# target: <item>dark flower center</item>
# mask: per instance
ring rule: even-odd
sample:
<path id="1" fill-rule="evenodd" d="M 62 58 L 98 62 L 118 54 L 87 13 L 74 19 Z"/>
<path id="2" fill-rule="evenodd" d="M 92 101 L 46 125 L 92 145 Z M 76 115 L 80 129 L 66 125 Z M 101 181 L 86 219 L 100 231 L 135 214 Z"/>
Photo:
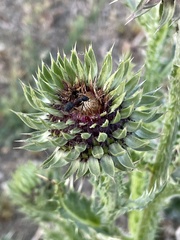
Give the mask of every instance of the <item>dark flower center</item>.
<path id="1" fill-rule="evenodd" d="M 68 120 L 72 120 L 75 123 L 68 125 L 64 130 L 55 129 L 51 130 L 51 134 L 57 136 L 61 137 L 61 130 L 65 133 L 70 133 L 74 129 L 80 129 L 80 132 L 76 134 L 74 138 L 69 140 L 66 146 L 72 147 L 79 143 L 84 142 L 90 147 L 92 147 L 97 144 L 99 144 L 97 141 L 97 138 L 100 132 L 106 133 L 108 137 L 106 141 L 100 144 L 106 146 L 111 142 L 117 141 L 113 138 L 112 133 L 116 130 L 122 128 L 126 120 L 121 120 L 116 123 L 110 123 L 116 115 L 117 110 L 109 114 L 109 107 L 111 103 L 108 96 L 104 93 L 102 89 L 95 89 L 84 84 L 78 84 L 72 87 L 65 84 L 64 90 L 58 93 L 60 104 L 53 104 L 54 108 L 61 111 L 63 113 L 63 117 L 59 117 L 51 115 L 49 117 L 50 121 L 55 122 L 61 121 L 66 123 Z M 81 132 L 90 134 L 90 137 L 85 140 L 81 136 Z M 105 124 L 106 120 L 109 123 Z"/>

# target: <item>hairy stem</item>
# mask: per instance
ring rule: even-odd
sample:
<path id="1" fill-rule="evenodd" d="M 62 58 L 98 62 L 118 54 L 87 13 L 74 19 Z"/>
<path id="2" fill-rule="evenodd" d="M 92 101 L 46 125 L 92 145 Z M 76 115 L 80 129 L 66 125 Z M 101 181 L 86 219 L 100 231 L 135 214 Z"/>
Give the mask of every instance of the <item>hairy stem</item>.
<path id="1" fill-rule="evenodd" d="M 158 189 L 164 184 L 165 184 L 168 178 L 168 171 L 172 156 L 173 143 L 177 133 L 177 126 L 180 114 L 180 67 L 179 63 L 180 51 L 180 42 L 177 41 L 180 39 L 180 32 L 178 32 L 176 40 L 177 40 L 176 44 L 176 52 L 173 69 L 170 80 L 171 84 L 170 85 L 170 93 L 169 106 L 165 118 L 165 122 L 156 157 L 155 162 L 153 169 L 153 173 L 150 182 L 149 189 L 151 189 L 156 185 Z M 157 198 L 146 207 L 143 212 L 142 215 L 137 233 L 134 240 L 144 239 L 149 240 L 153 240 L 155 236 L 156 231 L 160 217 L 159 211 L 162 209 L 164 200 L 167 194 L 167 185 L 164 190 L 159 194 Z"/>

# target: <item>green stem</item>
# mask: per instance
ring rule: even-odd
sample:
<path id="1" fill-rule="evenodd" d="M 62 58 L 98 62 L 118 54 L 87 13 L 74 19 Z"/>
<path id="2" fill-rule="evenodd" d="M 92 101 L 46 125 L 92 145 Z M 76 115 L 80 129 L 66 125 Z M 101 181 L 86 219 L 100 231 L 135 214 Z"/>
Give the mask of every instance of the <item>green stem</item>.
<path id="1" fill-rule="evenodd" d="M 156 237 L 155 236 L 159 221 L 160 221 L 160 212 L 163 208 L 165 204 L 165 199 L 175 194 L 179 194 L 180 192 L 179 186 L 169 183 L 165 188 L 163 192 L 160 194 L 158 196 L 153 202 L 149 204 L 147 208 L 144 209 L 143 214 L 141 220 L 139 224 L 139 228 L 135 237 L 134 240 L 152 240 Z"/>
<path id="2" fill-rule="evenodd" d="M 133 171 L 131 175 L 131 197 L 132 199 L 136 199 L 140 197 L 143 193 L 145 180 L 146 174 L 143 172 L 137 171 Z M 132 210 L 134 211 L 129 212 L 128 219 L 129 230 L 134 236 L 137 231 L 137 227 L 138 227 L 142 212 L 137 210 Z"/>
<path id="3" fill-rule="evenodd" d="M 180 40 L 178 43 L 178 39 L 180 39 L 180 33 L 179 31 L 177 35 L 176 52 L 173 68 L 171 75 L 170 82 L 171 83 L 170 88 L 170 95 L 169 106 L 167 112 L 165 116 L 165 121 L 158 149 L 153 170 L 153 174 L 151 178 L 149 188 L 151 189 L 154 185 L 155 183 L 159 185 L 161 185 L 161 183 L 166 181 L 168 177 L 168 168 L 172 158 L 172 151 L 175 138 L 176 140 L 178 122 L 180 118 L 180 67 L 179 63 L 180 51 Z"/>
<path id="4" fill-rule="evenodd" d="M 180 115 L 180 67 L 179 63 L 180 51 L 180 42 L 177 40 L 180 39 L 180 31 L 177 36 L 176 49 L 176 53 L 174 61 L 174 65 L 170 80 L 171 83 L 170 88 L 170 97 L 168 110 L 165 117 L 165 121 L 160 142 L 153 169 L 153 174 L 150 180 L 149 189 L 152 189 L 155 185 L 158 189 L 164 184 L 165 184 L 168 178 L 168 171 L 172 156 L 173 142 L 176 137 L 177 133 L 177 126 Z M 168 191 L 167 185 L 164 190 L 158 195 L 156 199 L 147 206 L 142 213 L 142 215 L 137 233 L 134 240 L 141 240 L 139 239 L 148 240 L 152 240 L 154 239 L 159 220 L 160 218 L 159 213 L 163 206 L 163 203 Z"/>

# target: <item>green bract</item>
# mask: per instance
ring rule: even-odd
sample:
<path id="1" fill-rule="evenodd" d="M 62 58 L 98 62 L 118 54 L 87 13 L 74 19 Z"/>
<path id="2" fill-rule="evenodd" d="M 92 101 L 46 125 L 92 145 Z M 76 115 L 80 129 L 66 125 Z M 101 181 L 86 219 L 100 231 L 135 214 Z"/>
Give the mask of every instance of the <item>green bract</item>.
<path id="1" fill-rule="evenodd" d="M 140 73 L 133 74 L 131 60 L 127 57 L 119 63 L 116 71 L 112 73 L 112 57 L 111 50 L 107 53 L 103 61 L 101 69 L 98 72 L 98 67 L 94 52 L 91 46 L 84 52 L 84 61 L 81 61 L 75 48 L 73 49 L 69 60 L 65 56 L 61 57 L 59 53 L 55 61 L 51 56 L 51 67 L 46 66 L 43 62 L 41 69 L 38 69 L 37 78 L 35 79 L 36 88 L 22 84 L 25 96 L 30 105 L 39 112 L 37 113 L 28 114 L 22 113 L 16 113 L 29 127 L 37 130 L 25 141 L 24 149 L 35 151 L 40 151 L 52 148 L 54 150 L 50 157 L 43 163 L 43 168 L 55 167 L 59 168 L 68 165 L 70 166 L 63 177 L 67 178 L 75 173 L 77 178 L 89 173 L 99 177 L 102 171 L 113 177 L 115 169 L 126 170 L 135 168 L 133 156 L 133 152 L 140 151 L 147 151 L 152 149 L 150 140 L 157 137 L 159 135 L 147 129 L 147 124 L 157 119 L 161 114 L 157 113 L 157 109 L 153 107 L 158 99 L 155 95 L 156 91 L 144 94 L 142 87 L 144 82 L 140 82 Z"/>

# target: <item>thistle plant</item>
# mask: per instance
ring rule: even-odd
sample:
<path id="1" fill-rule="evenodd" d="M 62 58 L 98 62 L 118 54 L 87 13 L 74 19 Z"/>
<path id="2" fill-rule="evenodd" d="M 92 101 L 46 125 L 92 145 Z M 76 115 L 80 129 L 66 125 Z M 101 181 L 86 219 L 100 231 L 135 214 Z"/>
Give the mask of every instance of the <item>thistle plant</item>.
<path id="1" fill-rule="evenodd" d="M 13 201 L 20 206 L 22 211 L 38 222 L 44 231 L 43 239 L 60 240 L 60 235 L 69 240 L 76 239 L 80 240 L 89 239 L 101 240 L 105 239 L 140 240 L 154 240 L 160 219 L 160 212 L 166 205 L 166 199 L 175 195 L 180 195 L 179 180 L 175 175 L 179 166 L 179 154 L 180 80 L 180 31 L 178 31 L 173 39 L 176 47 L 172 63 L 167 67 L 172 72 L 162 74 L 157 72 L 157 77 L 169 77 L 169 98 L 159 99 L 159 88 L 149 92 L 143 90 L 145 84 L 157 85 L 156 77 L 150 78 L 148 74 L 146 84 L 146 70 L 144 76 L 140 71 L 134 72 L 131 58 L 127 56 L 123 57 L 114 70 L 112 55 L 113 48 L 107 53 L 101 64 L 97 63 L 95 54 L 91 45 L 85 50 L 83 58 L 74 47 L 69 58 L 58 53 L 55 60 L 51 55 L 51 65 L 42 64 L 34 78 L 35 85 L 31 86 L 21 83 L 26 99 L 36 113 L 29 113 L 15 112 L 25 124 L 34 130 L 26 140 L 22 140 L 23 144 L 22 148 L 32 151 L 42 151 L 47 150 L 51 152 L 49 157 L 43 162 L 40 170 L 35 166 L 28 164 L 18 169 L 9 185 Z M 119 218 L 125 212 L 128 216 L 128 229 L 130 234 L 125 234 L 123 230 L 118 226 Z M 147 48 L 150 53 L 154 45 L 157 49 L 165 41 L 163 36 L 168 35 L 168 26 L 157 36 L 160 36 L 158 44 L 152 44 Z M 157 62 L 161 51 L 156 54 L 153 50 L 153 57 L 146 57 L 146 65 L 149 69 L 156 69 L 152 64 Z M 150 22 L 147 31 L 154 31 Z M 164 119 L 160 118 L 163 110 L 164 110 Z M 153 38 L 154 43 L 158 38 Z"/>
<path id="2" fill-rule="evenodd" d="M 158 99 L 155 95 L 157 91 L 143 94 L 143 80 L 140 81 L 140 72 L 133 74 L 131 59 L 127 57 L 120 62 L 116 69 L 112 74 L 112 49 L 108 52 L 103 61 L 101 69 L 98 72 L 98 65 L 91 45 L 85 52 L 83 62 L 79 59 L 77 51 L 74 48 L 69 59 L 64 55 L 62 59 L 59 53 L 55 61 L 51 56 L 51 67 L 46 66 L 43 62 L 41 69 L 38 69 L 37 78 L 34 78 L 36 84 L 36 88 L 22 84 L 25 96 L 30 105 L 40 112 L 31 114 L 17 113 L 18 116 L 30 127 L 37 131 L 32 133 L 30 138 L 26 140 L 23 148 L 31 150 L 45 150 L 51 148 L 55 148 L 52 154 L 43 164 L 43 168 L 70 166 L 62 178 L 67 178 L 76 172 L 76 178 L 81 177 L 87 173 L 90 173 L 98 177 L 102 171 L 113 177 L 115 169 L 124 170 L 134 169 L 140 159 L 132 158 L 138 151 L 148 151 L 154 149 L 150 139 L 156 138 L 158 134 L 149 130 L 146 126 L 162 115 L 157 112 Z"/>

